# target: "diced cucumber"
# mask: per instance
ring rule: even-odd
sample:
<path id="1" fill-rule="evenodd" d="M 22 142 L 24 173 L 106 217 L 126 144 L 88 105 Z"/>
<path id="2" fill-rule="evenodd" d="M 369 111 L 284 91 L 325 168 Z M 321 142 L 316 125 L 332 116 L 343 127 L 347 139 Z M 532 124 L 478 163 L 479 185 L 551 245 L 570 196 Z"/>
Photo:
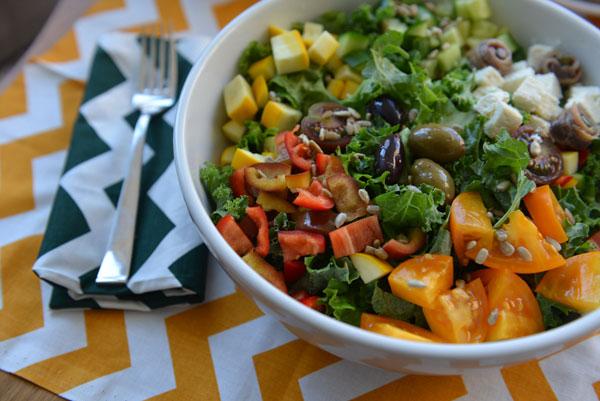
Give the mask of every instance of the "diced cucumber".
<path id="1" fill-rule="evenodd" d="M 458 21 L 457 25 L 459 32 L 460 32 L 463 39 L 470 37 L 471 28 L 472 24 L 470 20 L 465 19 Z"/>
<path id="2" fill-rule="evenodd" d="M 457 16 L 473 20 L 477 20 L 488 19 L 491 15 L 491 11 L 488 0 L 456 0 L 455 5 Z"/>
<path id="3" fill-rule="evenodd" d="M 437 75 L 438 60 L 436 59 L 427 59 L 423 61 L 422 62 L 422 67 L 423 67 L 430 78 L 434 79 Z"/>
<path id="4" fill-rule="evenodd" d="M 505 32 L 496 37 L 498 38 L 497 39 L 503 42 L 511 51 L 511 52 L 515 52 L 519 47 L 518 43 L 515 40 L 510 33 L 506 32 Z"/>
<path id="5" fill-rule="evenodd" d="M 448 48 L 440 52 L 437 58 L 440 66 L 443 72 L 447 72 L 453 68 L 457 65 L 461 58 L 461 47 L 457 44 L 451 44 Z"/>
<path id="6" fill-rule="evenodd" d="M 460 32 L 457 26 L 451 26 L 451 27 L 447 29 L 443 33 L 441 38 L 443 43 L 449 43 L 451 44 L 456 43 L 462 46 L 464 42 L 463 37 Z"/>
<path id="7" fill-rule="evenodd" d="M 402 33 L 406 32 L 408 28 L 406 24 L 395 18 L 391 18 L 393 19 L 387 19 L 383 21 L 383 27 L 385 31 L 397 31 Z"/>
<path id="8" fill-rule="evenodd" d="M 429 29 L 429 24 L 426 22 L 421 22 L 421 23 L 414 25 L 409 28 L 407 32 L 407 36 L 422 37 L 422 38 L 427 37 L 430 35 Z"/>
<path id="9" fill-rule="evenodd" d="M 480 20 L 474 22 L 472 26 L 471 32 L 471 36 L 476 37 L 482 39 L 486 39 L 495 37 L 498 33 L 498 29 L 499 29 L 497 25 L 487 20 Z"/>
<path id="10" fill-rule="evenodd" d="M 369 38 L 366 36 L 356 32 L 347 32 L 340 35 L 339 40 L 339 46 L 337 50 L 337 55 L 340 57 L 357 50 L 363 50 L 367 48 L 369 44 Z"/>

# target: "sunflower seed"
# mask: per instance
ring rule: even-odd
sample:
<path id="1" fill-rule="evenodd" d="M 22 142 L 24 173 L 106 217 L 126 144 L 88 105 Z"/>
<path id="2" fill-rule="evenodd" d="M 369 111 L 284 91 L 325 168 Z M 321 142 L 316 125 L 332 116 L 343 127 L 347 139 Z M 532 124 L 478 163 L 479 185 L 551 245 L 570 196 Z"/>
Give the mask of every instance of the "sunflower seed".
<path id="1" fill-rule="evenodd" d="M 381 241 L 379 239 L 375 239 L 373 242 L 373 246 L 377 248 L 379 248 L 381 245 Z"/>
<path id="2" fill-rule="evenodd" d="M 416 109 L 411 109 L 408 114 L 409 121 L 412 122 L 417 118 L 418 114 L 418 110 Z"/>
<path id="3" fill-rule="evenodd" d="M 320 146 L 313 140 L 309 140 L 308 143 L 309 146 L 311 150 L 315 153 L 324 153 Z"/>
<path id="4" fill-rule="evenodd" d="M 375 251 L 375 256 L 383 260 L 387 260 L 389 256 L 385 250 L 381 248 L 376 248 Z"/>
<path id="5" fill-rule="evenodd" d="M 521 246 L 520 245 L 517 249 L 517 251 L 522 259 L 526 261 L 527 262 L 531 262 L 533 259 L 531 252 L 525 247 Z"/>
<path id="6" fill-rule="evenodd" d="M 321 192 L 324 196 L 325 195 L 330 198 L 333 198 L 333 196 L 331 192 L 327 189 L 326 188 L 322 188 Z"/>
<path id="7" fill-rule="evenodd" d="M 302 143 L 309 145 L 307 144 L 309 144 L 309 140 L 307 136 L 304 134 L 299 135 L 298 137 Z"/>
<path id="8" fill-rule="evenodd" d="M 396 240 L 402 243 L 409 243 L 409 238 L 405 235 L 401 233 L 396 236 Z"/>
<path id="9" fill-rule="evenodd" d="M 338 133 L 333 131 L 327 130 L 325 130 L 324 133 L 324 140 L 337 140 L 341 138 L 341 135 Z"/>
<path id="10" fill-rule="evenodd" d="M 560 243 L 552 237 L 546 236 L 545 238 L 547 242 L 551 244 L 557 251 L 561 251 L 562 247 Z"/>
<path id="11" fill-rule="evenodd" d="M 575 224 L 575 220 L 573 215 L 571 211 L 570 210 L 565 208 L 564 211 L 565 211 L 565 215 L 567 219 L 567 220 L 571 225 Z"/>
<path id="12" fill-rule="evenodd" d="M 311 174 L 313 177 L 317 175 L 317 169 L 315 164 L 313 162 L 311 165 Z"/>
<path id="13" fill-rule="evenodd" d="M 372 246 L 368 245 L 365 248 L 364 252 L 366 253 L 374 256 L 375 254 L 376 248 Z"/>
<path id="14" fill-rule="evenodd" d="M 370 197 L 368 193 L 365 189 L 359 189 L 358 191 L 358 195 L 361 200 L 366 203 L 369 203 L 370 201 Z"/>
<path id="15" fill-rule="evenodd" d="M 360 113 L 359 113 L 354 109 L 352 108 L 348 108 L 348 110 L 351 114 L 351 116 L 357 119 L 360 119 L 361 117 Z"/>
<path id="16" fill-rule="evenodd" d="M 500 242 L 500 249 L 503 255 L 507 256 L 511 256 L 514 254 L 515 250 L 514 246 L 511 244 L 507 242 Z"/>
<path id="17" fill-rule="evenodd" d="M 508 239 L 508 235 L 505 230 L 500 229 L 495 231 L 495 236 L 499 242 L 500 241 L 503 242 L 507 240 Z"/>
<path id="18" fill-rule="evenodd" d="M 501 192 L 505 192 L 511 186 L 511 182 L 507 180 L 504 180 L 497 184 L 496 189 L 497 191 Z"/>
<path id="19" fill-rule="evenodd" d="M 352 113 L 348 110 L 338 110 L 333 112 L 333 116 L 340 117 L 348 117 L 352 116 Z"/>
<path id="20" fill-rule="evenodd" d="M 415 279 L 408 279 L 407 282 L 408 286 L 414 288 L 425 288 L 428 286 L 423 281 Z"/>
<path id="21" fill-rule="evenodd" d="M 334 115 L 334 112 L 332 110 L 328 110 L 324 112 L 323 113 L 321 116 L 322 119 L 326 119 L 329 118 Z"/>
<path id="22" fill-rule="evenodd" d="M 446 50 L 450 48 L 450 44 L 448 43 L 444 43 L 441 48 L 443 49 L 441 50 Z"/>
<path id="23" fill-rule="evenodd" d="M 489 255 L 489 253 L 488 249 L 484 248 L 481 248 L 478 252 L 475 258 L 475 262 L 478 264 L 483 264 L 487 259 Z"/>
<path id="24" fill-rule="evenodd" d="M 335 224 L 336 228 L 340 228 L 346 222 L 347 218 L 347 214 L 342 212 L 337 215 L 335 219 Z"/>
<path id="25" fill-rule="evenodd" d="M 457 279 L 455 283 L 456 287 L 460 288 L 464 288 L 465 284 L 466 284 L 464 280 L 460 279 L 458 281 Z"/>
<path id="26" fill-rule="evenodd" d="M 420 193 L 422 192 L 419 188 L 413 185 L 407 185 L 406 188 L 407 189 L 413 192 Z"/>
<path id="27" fill-rule="evenodd" d="M 498 318 L 499 312 L 497 308 L 494 308 L 490 313 L 487 320 L 488 324 L 492 326 L 496 324 Z"/>
<path id="28" fill-rule="evenodd" d="M 432 260 L 433 258 L 433 256 L 431 254 L 427 253 L 426 252 L 423 256 L 424 259 L 428 260 Z"/>
<path id="29" fill-rule="evenodd" d="M 380 207 L 377 205 L 368 205 L 366 209 L 367 213 L 374 215 L 375 215 L 379 214 L 380 210 Z"/>
<path id="30" fill-rule="evenodd" d="M 542 149 L 540 143 L 536 141 L 532 141 L 534 142 L 531 142 L 529 148 L 529 152 L 532 157 L 536 157 L 540 155 L 542 151 Z"/>
<path id="31" fill-rule="evenodd" d="M 322 141 L 326 140 L 325 139 L 325 135 L 326 129 L 322 127 L 321 126 L 319 133 L 319 139 Z"/>
<path id="32" fill-rule="evenodd" d="M 470 250 L 476 247 L 477 243 L 478 242 L 474 240 L 467 242 L 466 249 L 469 250 Z"/>
<path id="33" fill-rule="evenodd" d="M 257 173 L 259 177 L 265 179 L 263 178 L 267 178 L 267 176 L 262 170 L 258 169 L 256 169 Z"/>
<path id="34" fill-rule="evenodd" d="M 491 220 L 494 216 L 494 214 L 490 211 L 489 211 L 486 213 L 487 217 L 489 217 Z"/>

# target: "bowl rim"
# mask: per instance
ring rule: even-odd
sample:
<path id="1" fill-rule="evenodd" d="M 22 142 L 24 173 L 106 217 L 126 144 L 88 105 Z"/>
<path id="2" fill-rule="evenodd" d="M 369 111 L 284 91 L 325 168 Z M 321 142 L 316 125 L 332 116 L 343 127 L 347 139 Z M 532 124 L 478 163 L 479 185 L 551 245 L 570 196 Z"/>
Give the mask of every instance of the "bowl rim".
<path id="1" fill-rule="evenodd" d="M 287 0 L 264 0 L 251 6 L 225 26 L 205 49 L 188 74 L 180 96 L 175 125 L 174 143 L 175 163 L 178 178 L 188 209 L 202 236 L 217 260 L 227 260 L 230 264 L 224 263 L 220 264 L 233 278 L 243 282 L 253 295 L 267 299 L 270 303 L 279 304 L 286 314 L 305 325 L 334 337 L 375 350 L 408 356 L 469 361 L 484 359 L 506 359 L 522 354 L 544 353 L 553 352 L 563 349 L 565 344 L 591 336 L 600 328 L 600 309 L 585 315 L 563 326 L 525 337 L 495 342 L 468 344 L 441 343 L 437 344 L 416 342 L 392 338 L 371 332 L 348 324 L 306 307 L 287 294 L 280 291 L 252 269 L 248 269 L 241 257 L 227 244 L 212 222 L 195 189 L 193 176 L 186 159 L 185 122 L 190 111 L 188 107 L 191 93 L 195 90 L 196 82 L 211 56 L 224 40 L 233 34 L 238 25 L 242 24 L 253 15 L 274 4 Z M 570 24 L 583 25 L 590 35 L 595 35 L 600 44 L 600 31 L 588 21 L 557 3 L 535 0 L 523 0 L 560 14 Z M 497 365 L 491 362 L 490 366 Z"/>

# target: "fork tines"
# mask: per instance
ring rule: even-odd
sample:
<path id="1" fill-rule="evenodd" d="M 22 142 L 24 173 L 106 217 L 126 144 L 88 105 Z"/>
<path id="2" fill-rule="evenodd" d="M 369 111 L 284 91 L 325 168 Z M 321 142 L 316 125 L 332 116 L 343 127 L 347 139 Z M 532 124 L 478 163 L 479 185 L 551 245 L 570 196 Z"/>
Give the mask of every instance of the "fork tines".
<path id="1" fill-rule="evenodd" d="M 171 24 L 158 23 L 145 30 L 140 34 L 141 48 L 141 58 L 139 72 L 138 86 L 137 92 L 147 94 L 158 94 L 170 97 L 174 97 L 176 92 L 177 80 L 177 60 L 176 47 Z"/>

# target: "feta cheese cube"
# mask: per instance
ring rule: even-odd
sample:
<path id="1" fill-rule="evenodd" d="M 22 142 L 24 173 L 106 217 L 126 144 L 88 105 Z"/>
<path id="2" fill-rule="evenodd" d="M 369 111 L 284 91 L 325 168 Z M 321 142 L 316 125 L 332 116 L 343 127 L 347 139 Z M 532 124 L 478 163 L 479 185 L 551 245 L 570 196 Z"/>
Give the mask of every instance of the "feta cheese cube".
<path id="1" fill-rule="evenodd" d="M 544 88 L 535 77 L 529 77 L 523 81 L 523 82 L 513 94 L 512 100 L 514 105 L 527 112 L 534 113 L 547 120 L 553 120 L 559 116 L 561 112 L 558 99 Z"/>
<path id="2" fill-rule="evenodd" d="M 550 129 L 550 123 L 547 121 L 536 115 L 532 114 L 530 120 L 527 125 L 531 126 L 537 130 L 538 130 L 543 133 L 548 133 Z"/>
<path id="3" fill-rule="evenodd" d="M 559 81 L 554 73 L 548 73 L 544 74 L 538 74 L 534 76 L 538 81 L 546 90 L 557 98 L 562 100 L 563 95 Z"/>
<path id="4" fill-rule="evenodd" d="M 535 71 L 531 67 L 528 67 L 512 72 L 505 77 L 504 78 L 504 83 L 501 88 L 511 93 L 517 90 L 517 88 L 521 85 L 523 81 L 529 77 L 533 77 L 535 75 Z"/>
<path id="5" fill-rule="evenodd" d="M 278 74 L 285 74 L 308 69 L 309 65 L 309 60 L 308 53 L 303 40 L 299 32 L 295 30 L 286 32 L 271 38 L 271 45 L 275 64 Z"/>
<path id="6" fill-rule="evenodd" d="M 524 69 L 528 67 L 527 61 L 523 60 L 515 63 L 514 62 L 511 71 L 512 72 L 513 72 Z"/>
<path id="7" fill-rule="evenodd" d="M 595 123 L 600 124 L 600 87 L 588 86 L 573 86 L 569 93 L 569 98 L 565 107 L 569 108 L 575 103 L 579 103 L 590 115 L 594 120 Z"/>
<path id="8" fill-rule="evenodd" d="M 488 136 L 493 138 L 499 134 L 503 128 L 509 132 L 513 132 L 521 126 L 523 118 L 520 112 L 514 107 L 504 103 L 496 103 L 496 105 L 493 112 L 484 126 L 484 131 Z"/>
<path id="9" fill-rule="evenodd" d="M 540 44 L 536 44 L 531 46 L 528 51 L 527 61 L 530 67 L 537 71 L 541 68 L 541 64 L 547 56 L 555 50 L 553 47 L 545 45 Z"/>
<path id="10" fill-rule="evenodd" d="M 495 110 L 498 103 L 508 104 L 510 97 L 508 93 L 498 88 L 494 87 L 487 87 L 485 91 L 481 91 L 482 87 L 475 91 L 475 96 L 477 101 L 474 107 L 475 110 L 482 115 L 489 117 L 492 115 Z"/>
<path id="11" fill-rule="evenodd" d="M 338 47 L 339 47 L 339 43 L 329 32 L 325 31 L 318 37 L 310 47 L 308 51 L 309 56 L 311 61 L 317 64 L 322 65 L 326 64 L 335 53 Z"/>
<path id="12" fill-rule="evenodd" d="M 503 83 L 504 79 L 498 70 L 491 66 L 488 66 L 475 72 L 475 81 L 477 85 L 481 87 L 490 86 L 500 87 Z"/>

